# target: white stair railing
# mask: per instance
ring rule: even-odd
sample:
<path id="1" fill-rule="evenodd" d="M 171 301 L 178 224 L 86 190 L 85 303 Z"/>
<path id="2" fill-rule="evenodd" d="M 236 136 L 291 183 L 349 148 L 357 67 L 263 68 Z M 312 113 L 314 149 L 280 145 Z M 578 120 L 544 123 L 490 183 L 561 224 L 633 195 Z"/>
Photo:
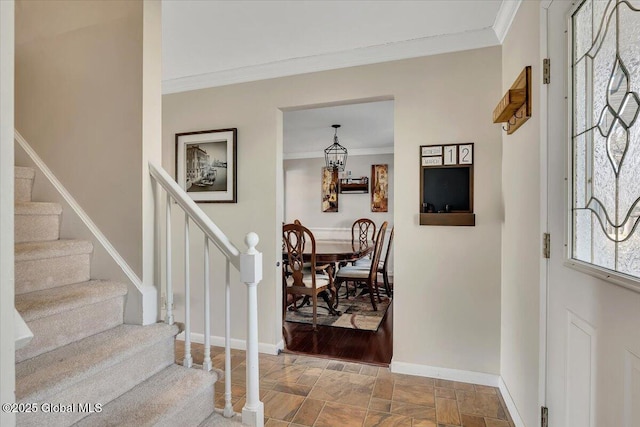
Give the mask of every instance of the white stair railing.
<path id="1" fill-rule="evenodd" d="M 210 350 L 210 272 L 209 251 L 211 241 L 226 258 L 225 288 L 225 406 L 223 413 L 226 418 L 234 415 L 231 390 L 230 303 L 231 298 L 230 271 L 231 264 L 240 272 L 240 280 L 247 285 L 247 327 L 246 350 L 246 402 L 242 412 L 242 422 L 247 425 L 260 427 L 264 426 L 264 408 L 259 396 L 257 290 L 257 285 L 262 278 L 262 255 L 256 248 L 259 241 L 258 235 L 252 232 L 246 235 L 245 242 L 248 248 L 243 254 L 198 206 L 164 169 L 149 163 L 150 176 L 166 193 L 165 217 L 166 235 L 166 247 L 164 251 L 166 266 L 166 309 L 165 322 L 170 324 L 174 323 L 173 302 L 171 228 L 171 204 L 172 200 L 185 212 L 185 239 L 184 243 L 185 277 L 185 345 L 184 366 L 191 367 L 193 363 L 191 352 L 191 316 L 190 297 L 191 287 L 189 271 L 189 228 L 191 221 L 204 233 L 204 358 L 202 368 L 206 370 L 212 370 Z M 156 193 L 156 209 L 161 209 L 160 195 Z M 159 211 L 156 218 L 161 218 Z"/>

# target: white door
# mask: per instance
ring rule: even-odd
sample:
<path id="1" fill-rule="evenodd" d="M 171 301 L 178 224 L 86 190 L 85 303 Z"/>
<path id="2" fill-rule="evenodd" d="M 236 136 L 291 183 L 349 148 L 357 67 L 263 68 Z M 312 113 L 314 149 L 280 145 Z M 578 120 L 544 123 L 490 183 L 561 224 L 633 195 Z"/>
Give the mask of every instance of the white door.
<path id="1" fill-rule="evenodd" d="M 574 162 L 572 149 L 574 126 L 569 126 L 567 105 L 572 105 L 572 75 L 569 68 L 568 52 L 572 52 L 570 18 L 582 1 L 555 0 L 550 5 L 547 18 L 548 54 L 551 60 L 551 82 L 548 86 L 548 228 L 551 235 L 551 258 L 549 262 L 547 320 L 546 402 L 549 409 L 549 427 L 640 427 L 640 293 L 594 276 L 576 269 L 569 250 L 573 248 L 573 240 L 567 232 L 575 229 L 568 211 L 574 204 L 570 196 L 584 197 L 584 186 L 590 185 L 602 177 L 584 179 L 576 191 L 567 185 L 575 169 L 587 168 L 586 174 L 598 167 L 595 157 L 585 155 L 586 149 L 576 150 L 580 158 Z M 617 165 L 619 175 L 635 173 L 635 191 L 640 191 L 640 118 L 630 128 L 629 145 L 620 157 L 616 153 L 620 146 L 610 149 L 610 165 Z M 640 225 L 634 238 L 620 245 L 605 239 L 603 227 L 593 227 L 587 235 L 589 249 L 585 249 L 583 239 L 579 250 L 596 259 L 599 253 L 613 247 L 613 256 L 617 257 L 632 244 L 640 244 Z M 640 50 L 640 12 L 632 12 L 624 3 L 624 16 L 613 13 L 608 30 L 627 24 L 631 13 L 635 13 L 630 39 L 619 46 Z M 628 83 L 632 91 L 640 91 L 640 54 L 628 56 L 630 77 L 617 82 Z M 607 14 L 615 7 L 616 1 L 588 0 L 589 15 Z M 615 44 L 606 44 L 597 55 L 612 55 L 607 80 L 611 80 L 615 70 Z M 597 224 L 594 212 L 584 208 L 579 213 L 587 224 Z M 584 123 L 576 123 L 575 128 L 588 128 L 594 125 L 593 113 L 581 118 Z M 590 36 L 597 33 L 601 20 L 592 25 L 593 34 L 584 36 L 579 43 L 592 43 Z M 631 252 L 638 264 L 625 267 L 640 269 L 640 245 Z M 582 74 L 589 82 L 598 70 L 598 64 Z M 610 100 L 619 114 L 622 103 L 610 92 Z M 585 105 L 596 100 L 596 93 L 591 100 L 589 96 L 579 101 Z M 615 121 L 615 116 L 603 119 L 602 127 Z M 615 197 L 615 188 L 600 197 Z M 623 116 L 627 122 L 632 122 L 628 109 Z M 621 280 L 622 284 L 633 287 L 633 282 Z M 612 90 L 610 84 L 602 87 L 603 91 Z M 617 239 L 624 229 L 613 232 Z M 617 259 L 609 267 L 619 268 Z M 630 1 L 637 9 L 640 2 Z M 622 156 L 626 163 L 620 167 Z M 582 19 L 589 20 L 586 12 Z"/>

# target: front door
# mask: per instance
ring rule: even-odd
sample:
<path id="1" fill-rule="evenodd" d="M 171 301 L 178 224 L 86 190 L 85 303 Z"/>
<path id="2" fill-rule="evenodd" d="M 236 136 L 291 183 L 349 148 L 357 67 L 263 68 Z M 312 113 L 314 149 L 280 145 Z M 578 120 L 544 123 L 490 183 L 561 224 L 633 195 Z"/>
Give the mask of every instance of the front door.
<path id="1" fill-rule="evenodd" d="M 640 11 L 640 1 L 623 2 L 595 0 L 572 1 L 554 0 L 548 8 L 548 52 L 551 62 L 551 81 L 548 87 L 548 226 L 551 237 L 548 284 L 546 399 L 549 410 L 549 427 L 640 427 L 640 294 L 632 279 L 622 276 L 615 285 L 615 273 L 606 279 L 607 269 L 633 273 L 640 269 L 640 225 L 631 231 L 630 221 L 621 226 L 625 218 L 634 221 L 640 213 L 640 207 L 628 198 L 635 193 L 640 197 L 640 119 L 635 112 L 635 94 L 640 96 Z M 587 263 L 601 264 L 605 269 L 578 270 Z M 587 94 L 580 92 L 591 84 L 593 89 Z M 579 60 L 587 51 L 594 56 Z M 571 105 L 577 105 L 574 120 Z M 571 184 L 575 174 L 577 185 Z M 579 239 L 577 244 L 570 231 Z M 586 263 L 574 262 L 575 257 Z M 581 9 L 580 17 L 573 15 Z"/>

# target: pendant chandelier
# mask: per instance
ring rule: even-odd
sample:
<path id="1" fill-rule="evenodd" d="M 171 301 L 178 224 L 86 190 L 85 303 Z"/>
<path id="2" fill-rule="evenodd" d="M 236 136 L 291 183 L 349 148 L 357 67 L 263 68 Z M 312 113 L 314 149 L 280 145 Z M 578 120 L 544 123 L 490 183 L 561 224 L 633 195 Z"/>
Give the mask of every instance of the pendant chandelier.
<path id="1" fill-rule="evenodd" d="M 344 171 L 346 165 L 347 155 L 347 149 L 338 143 L 337 130 L 342 125 L 336 124 L 331 126 L 335 129 L 334 140 L 333 144 L 324 150 L 325 156 L 326 167 L 335 170 L 340 171 Z"/>

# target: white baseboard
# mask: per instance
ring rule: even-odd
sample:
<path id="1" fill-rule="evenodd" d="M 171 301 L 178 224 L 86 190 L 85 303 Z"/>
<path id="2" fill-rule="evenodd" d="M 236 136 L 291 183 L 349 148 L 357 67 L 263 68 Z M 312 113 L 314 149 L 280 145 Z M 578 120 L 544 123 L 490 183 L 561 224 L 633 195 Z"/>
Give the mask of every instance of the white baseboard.
<path id="1" fill-rule="evenodd" d="M 437 367 L 392 361 L 390 368 L 392 372 L 418 376 L 435 378 L 440 379 L 454 381 L 464 382 L 487 386 L 498 387 L 500 378 L 498 375 L 472 371 L 468 371 L 448 368 Z"/>
<path id="2" fill-rule="evenodd" d="M 275 344 L 259 343 L 258 348 L 259 353 L 274 355 L 277 355 L 284 347 L 284 343 L 282 340 Z M 232 349 L 246 350 L 246 341 L 238 339 L 230 339 L 230 345 Z M 224 347 L 225 343 L 224 337 L 218 336 L 210 336 L 210 341 L 211 345 Z M 199 333 L 191 333 L 190 335 L 192 343 L 204 344 L 204 335 Z M 185 337 L 184 331 L 176 335 L 176 339 L 184 341 Z"/>
<path id="3" fill-rule="evenodd" d="M 514 423 L 516 427 L 526 427 L 520 416 L 516 406 L 512 398 L 507 386 L 502 377 L 499 377 L 499 388 L 508 410 Z"/>

